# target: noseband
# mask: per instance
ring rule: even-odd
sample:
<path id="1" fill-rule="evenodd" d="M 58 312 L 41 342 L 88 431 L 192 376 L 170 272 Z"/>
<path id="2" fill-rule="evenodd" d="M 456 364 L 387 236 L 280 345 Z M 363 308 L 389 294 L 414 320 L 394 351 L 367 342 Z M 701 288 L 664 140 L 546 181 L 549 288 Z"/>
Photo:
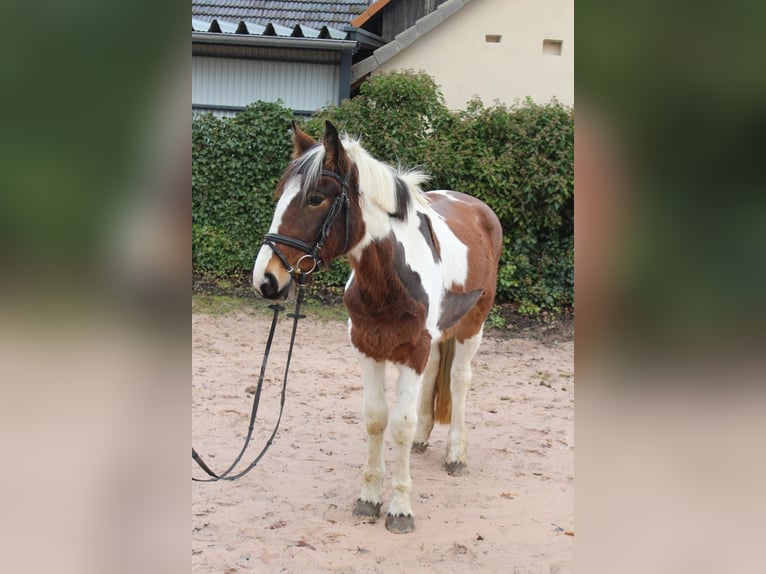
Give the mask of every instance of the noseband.
<path id="1" fill-rule="evenodd" d="M 348 185 L 351 175 L 351 169 L 344 179 L 334 171 L 322 170 L 320 175 L 329 177 L 337 181 L 341 186 L 341 193 L 336 197 L 327 214 L 313 246 L 301 240 L 277 233 L 268 233 L 264 235 L 263 244 L 269 246 L 291 275 L 309 275 L 322 265 L 322 260 L 318 255 L 324 244 L 330 232 L 333 223 L 342 208 L 345 209 L 345 227 L 343 252 L 347 251 L 349 239 L 349 201 L 347 191 Z M 304 251 L 305 255 L 301 256 L 293 267 L 276 244 L 288 246 Z M 301 270 L 301 262 L 309 257 L 313 263 L 312 269 L 306 271 Z"/>

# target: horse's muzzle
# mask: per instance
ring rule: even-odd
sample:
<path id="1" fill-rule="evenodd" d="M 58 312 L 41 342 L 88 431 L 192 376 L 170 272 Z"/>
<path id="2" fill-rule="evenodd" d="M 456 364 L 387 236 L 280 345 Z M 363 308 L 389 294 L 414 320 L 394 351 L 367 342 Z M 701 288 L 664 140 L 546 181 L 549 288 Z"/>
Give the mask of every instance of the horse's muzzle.
<path id="1" fill-rule="evenodd" d="M 293 281 L 288 282 L 285 286 L 280 289 L 277 279 L 272 273 L 267 272 L 264 276 L 264 280 L 258 288 L 261 295 L 265 298 L 271 300 L 285 300 L 288 296 L 292 282 Z"/>

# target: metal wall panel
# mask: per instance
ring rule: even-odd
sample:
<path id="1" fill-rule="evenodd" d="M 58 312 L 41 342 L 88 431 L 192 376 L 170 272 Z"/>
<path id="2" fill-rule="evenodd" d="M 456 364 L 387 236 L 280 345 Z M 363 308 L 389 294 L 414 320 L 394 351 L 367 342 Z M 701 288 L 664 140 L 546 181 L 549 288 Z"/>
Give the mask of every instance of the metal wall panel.
<path id="1" fill-rule="evenodd" d="M 339 65 L 334 65 L 221 58 L 192 56 L 192 102 L 194 107 L 227 106 L 243 107 L 258 100 L 273 101 L 280 99 L 286 107 L 296 110 L 313 111 L 326 105 L 338 102 L 339 78 Z"/>

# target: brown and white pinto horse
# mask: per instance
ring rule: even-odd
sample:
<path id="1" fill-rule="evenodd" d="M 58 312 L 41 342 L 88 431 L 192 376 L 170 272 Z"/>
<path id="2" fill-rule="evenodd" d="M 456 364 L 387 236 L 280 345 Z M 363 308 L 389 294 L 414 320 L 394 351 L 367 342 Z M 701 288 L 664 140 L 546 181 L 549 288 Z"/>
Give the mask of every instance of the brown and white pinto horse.
<path id="1" fill-rule="evenodd" d="M 344 301 L 348 311 L 350 340 L 361 365 L 364 394 L 364 415 L 368 436 L 368 456 L 360 494 L 353 509 L 354 515 L 376 519 L 381 511 L 384 474 L 383 434 L 390 419 L 394 447 L 393 492 L 386 521 L 388 531 L 409 532 L 415 528 L 410 500 L 411 482 L 409 463 L 410 449 L 424 452 L 435 421 L 450 423 L 446 457 L 446 471 L 453 476 L 466 472 L 465 402 L 471 379 L 471 361 L 481 342 L 484 321 L 494 301 L 498 263 L 503 245 L 501 224 L 488 206 L 476 199 L 454 191 L 421 192 L 425 176 L 418 171 L 402 172 L 374 159 L 354 140 L 340 138 L 335 127 L 327 121 L 322 145 L 294 126 L 295 157 L 278 185 L 279 199 L 272 224 L 254 264 L 253 286 L 267 299 L 286 299 L 298 271 L 310 272 L 319 265 L 345 254 L 353 270 L 345 289 Z M 390 418 L 385 397 L 385 362 L 391 362 L 398 370 L 397 401 Z"/>

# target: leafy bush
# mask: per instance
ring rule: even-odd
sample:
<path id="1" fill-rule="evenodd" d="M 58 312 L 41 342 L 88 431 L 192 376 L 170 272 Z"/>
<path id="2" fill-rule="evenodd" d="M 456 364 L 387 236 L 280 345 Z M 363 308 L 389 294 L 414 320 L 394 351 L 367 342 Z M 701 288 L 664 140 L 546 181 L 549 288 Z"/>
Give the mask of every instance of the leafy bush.
<path id="1" fill-rule="evenodd" d="M 320 135 L 324 132 L 324 120 L 331 120 L 341 131 L 345 131 L 352 137 L 361 138 L 363 145 L 374 157 L 394 165 L 400 164 L 410 167 L 418 165 L 422 162 L 422 151 L 427 145 L 432 133 L 451 117 L 440 89 L 430 76 L 406 71 L 376 76 L 361 85 L 359 95 L 340 104 L 317 112 L 304 128 L 308 133 Z"/>
<path id="2" fill-rule="evenodd" d="M 521 303 L 524 310 L 552 309 L 573 303 L 574 161 L 574 119 L 572 111 L 555 102 L 539 106 L 529 100 L 522 106 L 507 107 L 501 103 L 487 108 L 478 100 L 472 100 L 465 111 L 458 112 L 450 123 L 432 137 L 429 145 L 423 149 L 422 158 L 432 174 L 434 187 L 460 190 L 483 200 L 495 211 L 503 224 L 505 244 L 498 280 L 498 299 Z"/>
<path id="3" fill-rule="evenodd" d="M 498 301 L 518 303 L 520 312 L 531 313 L 573 304 L 573 180 L 574 112 L 555 101 L 541 106 L 530 101 L 510 107 L 501 104 L 485 107 L 477 98 L 464 111 L 452 112 L 446 108 L 440 88 L 424 73 L 398 72 L 373 77 L 363 84 L 357 97 L 321 111 L 301 127 L 315 137 L 321 136 L 326 118 L 354 137 L 361 137 L 363 145 L 376 157 L 388 163 L 422 167 L 432 175 L 432 188 L 457 189 L 482 199 L 496 211 L 505 231 L 505 247 L 498 276 Z M 193 142 L 193 270 L 199 274 L 223 276 L 249 273 L 261 238 L 272 218 L 272 193 L 289 160 L 291 146 L 288 128 L 293 115 L 279 105 L 259 102 L 234 118 L 220 120 L 208 115 L 194 119 Z M 348 274 L 348 264 L 338 261 L 315 278 L 318 286 L 342 287 Z"/>
<path id="4" fill-rule="evenodd" d="M 289 128 L 293 113 L 278 103 L 257 102 L 233 118 L 218 119 L 210 113 L 193 118 L 192 145 L 192 198 L 193 204 L 192 227 L 192 259 L 194 272 L 203 275 L 221 277 L 242 274 L 251 270 L 263 234 L 268 230 L 273 214 L 272 196 L 292 152 Z"/>

